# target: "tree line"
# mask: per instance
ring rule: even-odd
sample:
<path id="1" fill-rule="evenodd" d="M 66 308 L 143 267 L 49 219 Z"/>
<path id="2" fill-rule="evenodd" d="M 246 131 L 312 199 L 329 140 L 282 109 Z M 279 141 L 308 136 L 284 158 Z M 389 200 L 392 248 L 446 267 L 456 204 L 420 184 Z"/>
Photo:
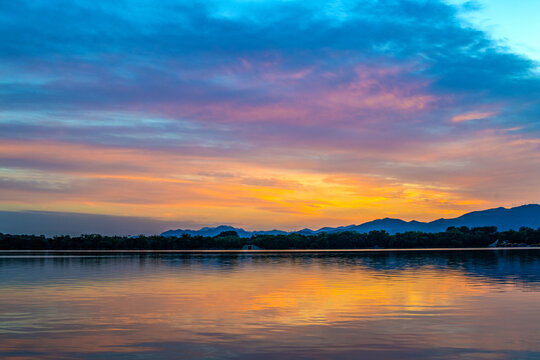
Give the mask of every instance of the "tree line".
<path id="1" fill-rule="evenodd" d="M 350 232 L 322 233 L 307 235 L 295 233 L 284 235 L 257 235 L 250 238 L 241 238 L 235 231 L 227 231 L 213 237 L 193 236 L 185 234 L 178 237 L 152 236 L 106 236 L 95 234 L 76 236 L 58 236 L 50 237 L 35 235 L 13 235 L 0 233 L 0 250 L 189 250 L 222 249 L 226 250 L 241 249 L 246 245 L 254 245 L 263 249 L 323 249 L 430 248 L 486 247 L 493 244 L 499 246 L 540 246 L 540 228 L 536 229 L 523 227 L 519 231 L 511 230 L 498 232 L 496 227 L 477 227 L 472 229 L 465 227 L 449 227 L 445 232 L 431 233 L 411 231 L 392 235 L 383 230 L 366 233 Z"/>

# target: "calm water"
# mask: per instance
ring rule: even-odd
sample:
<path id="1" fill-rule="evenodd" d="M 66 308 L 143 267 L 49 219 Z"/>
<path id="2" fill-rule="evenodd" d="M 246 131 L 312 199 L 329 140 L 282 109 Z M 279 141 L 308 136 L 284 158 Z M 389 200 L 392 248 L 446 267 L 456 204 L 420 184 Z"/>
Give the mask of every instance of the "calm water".
<path id="1" fill-rule="evenodd" d="M 540 359 L 540 250 L 525 250 L 356 252 L 352 253 L 231 253 L 224 254 L 136 253 L 125 254 L 59 253 L 0 253 L 0 358 L 11 359 L 98 359 L 168 359 L 478 359 Z"/>

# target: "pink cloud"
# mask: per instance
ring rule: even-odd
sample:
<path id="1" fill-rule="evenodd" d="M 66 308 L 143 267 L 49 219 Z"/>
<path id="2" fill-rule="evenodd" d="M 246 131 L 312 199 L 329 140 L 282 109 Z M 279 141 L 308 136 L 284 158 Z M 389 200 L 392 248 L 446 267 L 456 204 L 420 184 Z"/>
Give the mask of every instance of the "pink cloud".
<path id="1" fill-rule="evenodd" d="M 455 116 L 451 118 L 451 122 L 456 123 L 458 123 L 466 121 L 479 120 L 489 118 L 497 114 L 496 112 L 468 112 L 470 113 L 465 113 L 458 115 Z"/>

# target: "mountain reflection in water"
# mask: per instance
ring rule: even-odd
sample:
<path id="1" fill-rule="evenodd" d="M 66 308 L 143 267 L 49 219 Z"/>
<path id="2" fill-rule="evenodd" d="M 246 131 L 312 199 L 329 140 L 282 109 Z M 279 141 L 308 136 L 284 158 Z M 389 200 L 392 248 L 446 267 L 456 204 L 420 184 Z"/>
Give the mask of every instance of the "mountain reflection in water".
<path id="1" fill-rule="evenodd" d="M 537 339 L 540 328 L 540 250 L 524 250 L 335 252 L 317 253 L 229 253 L 225 254 L 133 253 L 0 253 L 0 357 L 18 359 L 102 358 L 113 359 L 131 358 L 136 355 L 144 358 L 213 359 L 348 359 L 369 358 L 386 359 L 457 358 L 540 359 L 540 344 Z"/>

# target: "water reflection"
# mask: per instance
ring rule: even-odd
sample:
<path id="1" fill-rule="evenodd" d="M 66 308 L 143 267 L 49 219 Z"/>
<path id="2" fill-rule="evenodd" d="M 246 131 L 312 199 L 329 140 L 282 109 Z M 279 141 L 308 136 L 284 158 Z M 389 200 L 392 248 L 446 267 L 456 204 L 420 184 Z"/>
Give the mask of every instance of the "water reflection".
<path id="1" fill-rule="evenodd" d="M 17 358 L 127 358 L 137 354 L 145 358 L 210 359 L 277 358 L 305 359 L 339 358 L 415 359 L 422 358 L 476 358 L 531 359 L 540 357 L 540 346 L 536 338 L 540 328 L 540 311 L 537 306 L 540 299 L 540 250 L 511 250 L 505 251 L 431 251 L 350 253 L 204 254 L 88 254 L 0 254 L 0 357 Z"/>

